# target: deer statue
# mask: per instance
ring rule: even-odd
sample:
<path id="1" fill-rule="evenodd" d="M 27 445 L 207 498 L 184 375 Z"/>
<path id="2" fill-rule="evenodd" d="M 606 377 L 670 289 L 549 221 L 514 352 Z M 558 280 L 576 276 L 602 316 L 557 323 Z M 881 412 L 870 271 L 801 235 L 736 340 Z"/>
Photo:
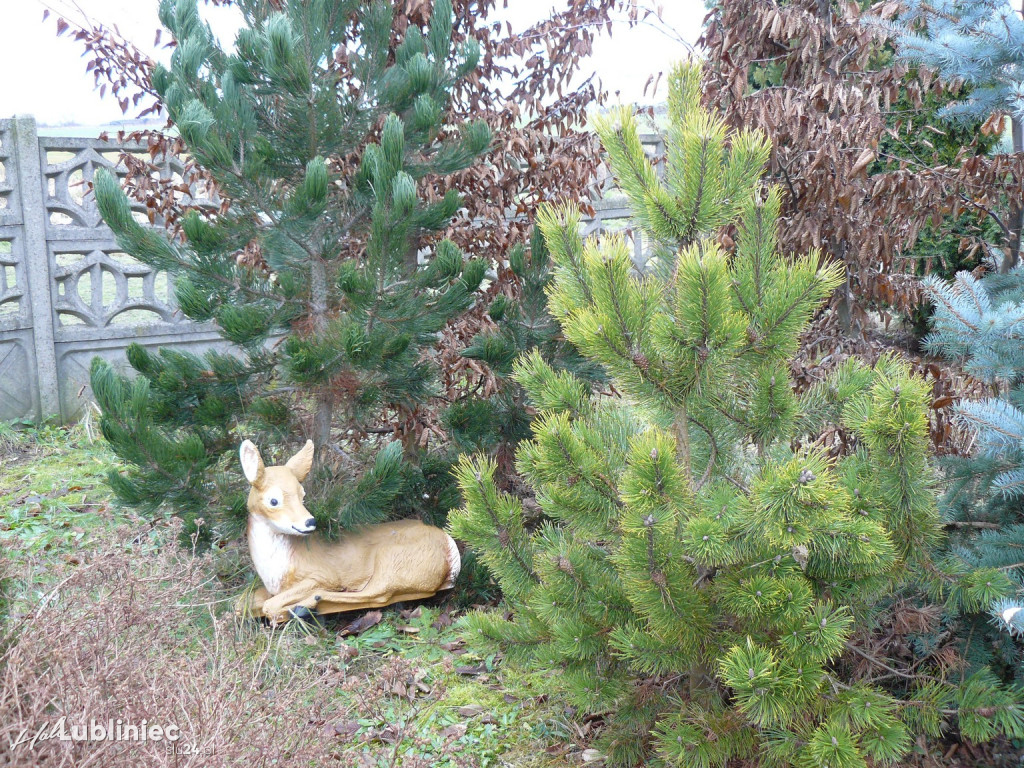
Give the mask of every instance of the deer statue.
<path id="1" fill-rule="evenodd" d="M 311 470 L 315 447 L 311 440 L 283 466 L 266 467 L 256 446 L 248 439 L 239 447 L 243 472 L 251 486 L 247 502 L 249 516 L 247 535 L 251 556 L 263 586 L 239 603 L 239 611 L 254 616 L 263 615 L 276 624 L 289 618 L 381 607 L 400 601 L 426 598 L 453 586 L 462 564 L 456 543 L 446 532 L 417 520 L 405 520 L 368 526 L 346 534 L 334 542 L 313 534 L 316 523 L 303 504 L 305 492 L 301 484 Z"/>

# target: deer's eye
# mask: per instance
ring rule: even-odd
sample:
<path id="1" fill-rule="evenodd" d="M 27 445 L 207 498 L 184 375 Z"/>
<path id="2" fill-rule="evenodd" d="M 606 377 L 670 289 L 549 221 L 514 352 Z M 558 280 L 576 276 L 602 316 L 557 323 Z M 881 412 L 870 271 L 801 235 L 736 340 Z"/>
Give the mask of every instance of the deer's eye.
<path id="1" fill-rule="evenodd" d="M 274 507 L 278 506 L 280 502 L 277 498 L 271 498 L 269 502 L 270 506 Z"/>

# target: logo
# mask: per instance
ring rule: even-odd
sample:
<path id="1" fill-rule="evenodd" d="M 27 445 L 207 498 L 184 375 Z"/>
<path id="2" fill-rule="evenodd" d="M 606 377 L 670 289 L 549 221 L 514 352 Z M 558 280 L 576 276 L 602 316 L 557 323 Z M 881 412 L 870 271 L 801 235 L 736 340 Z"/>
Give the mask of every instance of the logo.
<path id="1" fill-rule="evenodd" d="M 174 742 L 181 738 L 180 730 L 177 725 L 171 724 L 167 725 L 150 723 L 144 718 L 137 723 L 119 718 L 102 721 L 91 719 L 88 724 L 68 724 L 66 716 L 62 716 L 55 722 L 49 725 L 44 724 L 34 732 L 24 728 L 17 737 L 8 742 L 11 750 L 28 745 L 29 750 L 35 748 L 39 743 L 51 740 L 85 742 L 122 741 L 129 742 Z"/>

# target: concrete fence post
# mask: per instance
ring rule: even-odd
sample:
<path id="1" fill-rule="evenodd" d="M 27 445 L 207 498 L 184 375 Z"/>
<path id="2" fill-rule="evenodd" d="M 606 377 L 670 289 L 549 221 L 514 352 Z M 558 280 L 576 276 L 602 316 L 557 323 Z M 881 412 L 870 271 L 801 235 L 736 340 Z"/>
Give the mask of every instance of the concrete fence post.
<path id="1" fill-rule="evenodd" d="M 37 377 L 39 412 L 40 419 L 60 418 L 61 412 L 54 341 L 54 320 L 46 229 L 45 190 L 40 170 L 40 154 L 34 117 L 22 115 L 14 118 L 12 128 L 14 143 L 12 155 L 17 166 L 23 217 L 24 244 L 27 259 L 26 270 L 34 338 L 34 353 Z"/>

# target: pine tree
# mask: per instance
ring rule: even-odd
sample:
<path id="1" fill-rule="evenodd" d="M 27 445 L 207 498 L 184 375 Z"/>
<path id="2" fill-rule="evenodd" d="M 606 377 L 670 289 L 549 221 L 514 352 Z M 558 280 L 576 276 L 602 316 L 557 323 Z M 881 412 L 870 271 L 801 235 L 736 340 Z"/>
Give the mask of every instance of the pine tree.
<path id="1" fill-rule="evenodd" d="M 410 26 L 399 41 L 393 40 L 391 4 L 356 0 L 309 0 L 269 4 L 258 0 L 237 1 L 245 22 L 233 52 L 221 48 L 192 0 L 162 0 L 159 17 L 177 42 L 169 68 L 157 66 L 151 80 L 194 161 L 209 173 L 227 202 L 216 211 L 196 208 L 185 217 L 180 241 L 139 224 L 112 174 L 96 175 L 96 202 L 123 250 L 173 277 L 178 306 L 193 321 L 212 321 L 231 349 L 198 356 L 164 349 L 155 354 L 135 345 L 127 353 L 136 377 L 127 379 L 99 360 L 93 365 L 92 386 L 103 413 L 102 432 L 128 468 L 110 477 L 120 500 L 150 510 L 165 503 L 188 520 L 216 517 L 216 507 L 230 507 L 237 522 L 245 506 L 234 453 L 243 437 L 254 438 L 266 450 L 312 436 L 321 468 L 312 485 L 309 507 L 324 529 L 335 530 L 397 514 L 443 512 L 453 500 L 444 462 L 428 455 L 413 441 L 389 442 L 381 438 L 431 394 L 436 373 L 424 355 L 448 320 L 469 307 L 487 268 L 482 260 L 467 261 L 450 241 L 438 241 L 423 260 L 416 257 L 428 237 L 445 227 L 461 205 L 455 192 L 433 200 L 421 192 L 431 179 L 465 169 L 490 145 L 490 131 L 480 122 L 452 124 L 445 119 L 450 91 L 477 66 L 478 49 L 468 42 L 453 52 L 451 0 L 437 0 L 429 27 Z"/>
<path id="2" fill-rule="evenodd" d="M 507 275 L 501 276 L 495 286 L 503 289 L 495 294 L 486 308 L 491 325 L 474 336 L 462 353 L 463 357 L 484 363 L 494 378 L 493 391 L 489 396 L 465 398 L 451 405 L 444 414 L 444 423 L 455 446 L 463 452 L 484 452 L 492 455 L 503 470 L 511 472 L 517 445 L 530 436 L 533 413 L 527 394 L 512 376 L 515 359 L 534 349 L 556 370 L 567 370 L 590 388 L 604 381 L 604 373 L 599 365 L 585 358 L 564 338 L 561 328 L 547 309 L 547 291 L 552 279 L 549 256 L 541 230 L 536 226 L 531 234 L 529 250 L 520 245 L 513 248 L 508 256 Z"/>
<path id="3" fill-rule="evenodd" d="M 1006 0 L 942 0 L 932 1 L 910 0 L 895 29 L 899 32 L 898 53 L 905 59 L 928 67 L 946 79 L 963 81 L 971 88 L 963 98 L 946 106 L 942 112 L 948 118 L 970 122 L 987 119 L 994 114 L 1010 114 L 1013 153 L 1024 152 L 1024 23 L 1019 12 Z M 1019 191 L 1008 200 L 1007 229 L 1009 252 L 999 265 L 1000 271 L 1007 272 L 1018 264 L 1021 241 L 1023 203 Z"/>
<path id="4" fill-rule="evenodd" d="M 1006 274 L 994 274 L 980 280 L 967 272 L 960 272 L 951 284 L 934 278 L 925 282 L 935 303 L 934 330 L 928 341 L 931 352 L 962 361 L 967 372 L 990 385 L 995 396 L 979 401 L 962 401 L 955 409 L 960 422 L 975 438 L 975 455 L 949 459 L 945 467 L 952 481 L 945 498 L 946 514 L 960 532 L 952 543 L 952 554 L 971 567 L 996 568 L 1012 577 L 1017 591 L 1010 599 L 997 601 L 990 607 L 997 633 L 979 623 L 972 636 L 971 655 L 983 658 L 994 655 L 1024 681 L 1022 649 L 1005 635 L 1024 633 L 1024 602 L 1024 558 L 1019 554 L 1024 546 L 1024 328 L 1024 272 L 1020 267 Z"/>
<path id="5" fill-rule="evenodd" d="M 841 280 L 842 267 L 821 263 L 817 252 L 786 259 L 777 251 L 781 193 L 758 183 L 771 148 L 761 132 L 728 133 L 722 121 L 700 106 L 700 67 L 689 63 L 671 73 L 664 178 L 643 152 L 633 111 L 624 108 L 595 123 L 617 181 L 629 199 L 637 226 L 663 247 L 653 273 L 636 275 L 625 240 L 615 235 L 584 241 L 573 209 L 543 209 L 538 220 L 555 264 L 549 307 L 570 342 L 605 369 L 622 398 L 592 398 L 582 382 L 531 353 L 515 362 L 515 376 L 539 411 L 532 440 L 522 445 L 516 460 L 546 518 L 538 527 L 525 524 L 522 500 L 497 488 L 494 461 L 484 455 L 461 460 L 457 472 L 465 506 L 450 515 L 451 531 L 469 542 L 497 577 L 513 616 L 484 611 L 466 617 L 470 635 L 503 647 L 507 659 L 560 670 L 549 686 L 580 711 L 602 713 L 606 724 L 599 745 L 611 765 L 642 765 L 656 755 L 667 764 L 703 768 L 756 757 L 763 765 L 847 767 L 896 763 L 909 751 L 915 730 L 937 736 L 954 711 L 962 735 L 973 740 L 1024 733 L 1024 707 L 983 668 L 960 683 L 931 675 L 926 663 L 899 680 L 903 697 L 850 674 L 844 659 L 879 621 L 891 593 L 919 580 L 951 604 L 950 612 L 974 610 L 1012 588 L 997 570 L 948 575 L 929 560 L 941 535 L 928 456 L 927 386 L 894 357 L 884 357 L 871 369 L 851 360 L 801 398 L 794 393 L 787 366 L 814 312 Z M 827 423 L 843 427 L 857 443 L 853 454 L 836 456 L 812 440 Z"/>

